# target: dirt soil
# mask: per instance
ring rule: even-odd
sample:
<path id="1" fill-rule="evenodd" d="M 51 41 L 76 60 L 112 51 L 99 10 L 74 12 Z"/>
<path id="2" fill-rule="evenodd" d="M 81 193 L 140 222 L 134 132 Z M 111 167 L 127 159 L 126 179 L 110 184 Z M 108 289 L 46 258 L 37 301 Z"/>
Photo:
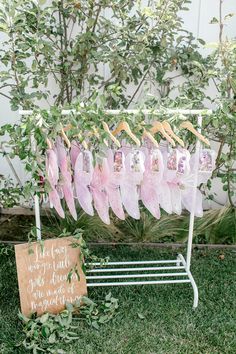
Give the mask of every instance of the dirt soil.
<path id="1" fill-rule="evenodd" d="M 27 240 L 27 237 L 28 233 L 34 224 L 35 223 L 34 218 L 34 216 L 14 215 L 1 215 L 0 218 L 0 241 L 23 241 Z"/>

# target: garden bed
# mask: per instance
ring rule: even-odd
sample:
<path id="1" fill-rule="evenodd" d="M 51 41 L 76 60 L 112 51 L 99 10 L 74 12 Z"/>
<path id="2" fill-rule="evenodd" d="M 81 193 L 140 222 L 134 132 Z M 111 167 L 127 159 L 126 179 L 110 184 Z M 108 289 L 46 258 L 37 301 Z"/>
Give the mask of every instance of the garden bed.
<path id="1" fill-rule="evenodd" d="M 175 244 L 179 245 L 184 244 L 187 240 L 188 232 L 189 214 L 184 214 L 180 216 L 176 215 L 163 215 L 161 219 L 157 220 L 144 210 L 141 214 L 141 219 L 137 220 L 127 217 L 125 221 L 121 221 L 115 218 L 111 215 L 111 225 L 105 225 L 98 216 L 91 217 L 78 209 L 78 220 L 75 222 L 72 218 L 68 216 L 64 219 L 58 219 L 52 211 L 48 209 L 43 209 L 41 213 L 42 231 L 42 235 L 43 239 L 54 238 L 66 232 L 72 234 L 79 229 L 83 229 L 85 241 L 90 242 L 112 244 L 129 244 L 140 243 L 158 247 L 162 244 L 166 246 Z M 195 218 L 194 238 L 193 240 L 195 244 L 203 244 L 232 245 L 236 244 L 236 218 L 235 209 L 228 207 L 217 210 L 210 210 L 205 212 L 203 218 Z M 7 242 L 23 242 L 28 241 L 28 237 L 34 240 L 35 224 L 34 211 L 30 209 L 13 208 L 4 210 L 0 216 L 0 241 Z"/>

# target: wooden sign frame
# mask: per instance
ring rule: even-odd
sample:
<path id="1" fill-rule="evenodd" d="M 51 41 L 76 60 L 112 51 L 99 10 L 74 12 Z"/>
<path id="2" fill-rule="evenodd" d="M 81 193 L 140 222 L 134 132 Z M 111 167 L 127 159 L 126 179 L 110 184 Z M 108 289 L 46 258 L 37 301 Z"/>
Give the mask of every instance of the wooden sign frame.
<path id="1" fill-rule="evenodd" d="M 21 310 L 25 316 L 29 316 L 35 312 L 39 315 L 48 312 L 56 314 L 64 309 L 66 303 L 73 303 L 82 296 L 87 294 L 86 277 L 81 267 L 80 254 L 80 247 L 72 247 L 73 243 L 78 242 L 72 237 L 66 237 L 37 242 L 15 245 L 15 251 L 19 289 L 20 296 Z"/>

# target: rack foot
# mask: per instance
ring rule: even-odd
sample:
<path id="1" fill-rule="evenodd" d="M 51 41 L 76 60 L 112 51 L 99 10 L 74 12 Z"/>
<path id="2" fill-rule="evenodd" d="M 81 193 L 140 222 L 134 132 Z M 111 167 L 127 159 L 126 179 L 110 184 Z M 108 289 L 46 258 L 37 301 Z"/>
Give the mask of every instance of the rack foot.
<path id="1" fill-rule="evenodd" d="M 198 305 L 198 298 L 199 300 L 198 289 L 196 283 L 191 273 L 187 268 L 187 266 L 186 262 L 184 258 L 180 253 L 177 258 L 178 259 L 179 259 L 184 266 L 187 274 L 192 286 L 194 294 L 193 309 L 196 309 Z"/>

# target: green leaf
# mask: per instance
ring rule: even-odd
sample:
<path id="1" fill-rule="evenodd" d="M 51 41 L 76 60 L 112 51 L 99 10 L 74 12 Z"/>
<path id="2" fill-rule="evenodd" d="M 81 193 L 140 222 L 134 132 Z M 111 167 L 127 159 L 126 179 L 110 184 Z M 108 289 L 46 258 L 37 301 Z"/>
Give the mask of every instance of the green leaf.
<path id="1" fill-rule="evenodd" d="M 68 303 L 66 303 L 66 309 L 71 312 L 75 309 L 74 308 L 72 304 Z"/>
<path id="2" fill-rule="evenodd" d="M 234 15 L 235 17 L 235 13 L 230 13 L 224 16 L 224 20 L 227 20 L 233 17 Z"/>
<path id="3" fill-rule="evenodd" d="M 56 342 L 56 336 L 55 332 L 53 333 L 49 336 L 48 341 L 51 345 L 52 344 Z"/>
<path id="4" fill-rule="evenodd" d="M 110 301 L 112 296 L 111 292 L 109 292 L 105 297 L 106 302 L 107 301 Z"/>
<path id="5" fill-rule="evenodd" d="M 206 43 L 203 39 L 199 38 L 198 37 L 198 42 L 203 45 L 207 44 Z"/>
<path id="6" fill-rule="evenodd" d="M 217 24 L 219 22 L 217 18 L 215 17 L 214 16 L 210 22 L 210 24 Z"/>
<path id="7" fill-rule="evenodd" d="M 20 312 L 18 312 L 18 318 L 25 323 L 27 323 L 31 320 L 28 318 Z"/>
<path id="8" fill-rule="evenodd" d="M 99 325 L 97 321 L 92 321 L 91 325 L 96 329 L 98 330 L 99 329 Z"/>
<path id="9" fill-rule="evenodd" d="M 47 338 L 50 334 L 50 331 L 48 327 L 46 326 L 42 326 L 42 331 L 41 329 L 43 337 Z"/>
<path id="10" fill-rule="evenodd" d="M 141 320 L 145 319 L 145 316 L 143 314 L 139 313 L 137 314 L 138 316 Z"/>
<path id="11" fill-rule="evenodd" d="M 40 317 L 40 323 L 42 323 L 42 324 L 48 321 L 49 315 L 49 313 L 46 313 Z"/>

